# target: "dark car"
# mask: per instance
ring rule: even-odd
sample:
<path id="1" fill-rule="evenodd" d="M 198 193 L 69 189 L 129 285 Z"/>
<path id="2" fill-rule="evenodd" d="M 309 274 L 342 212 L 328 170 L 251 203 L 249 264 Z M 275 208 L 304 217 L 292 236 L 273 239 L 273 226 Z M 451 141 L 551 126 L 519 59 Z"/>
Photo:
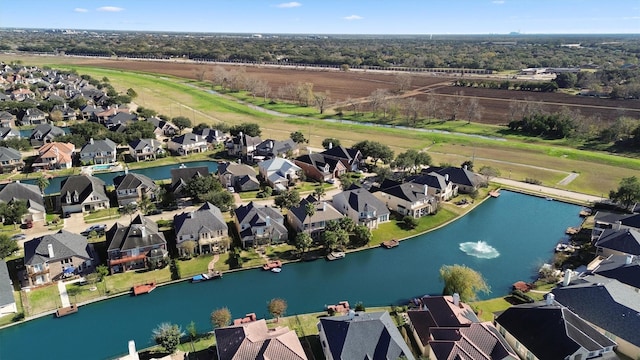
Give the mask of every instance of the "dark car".
<path id="1" fill-rule="evenodd" d="M 155 209 L 149 210 L 146 215 L 157 215 L 162 213 L 162 211 L 163 210 L 155 208 L 157 209 Z"/>
<path id="2" fill-rule="evenodd" d="M 22 226 L 23 228 L 28 229 L 33 228 L 33 222 L 31 220 L 27 220 Z"/>

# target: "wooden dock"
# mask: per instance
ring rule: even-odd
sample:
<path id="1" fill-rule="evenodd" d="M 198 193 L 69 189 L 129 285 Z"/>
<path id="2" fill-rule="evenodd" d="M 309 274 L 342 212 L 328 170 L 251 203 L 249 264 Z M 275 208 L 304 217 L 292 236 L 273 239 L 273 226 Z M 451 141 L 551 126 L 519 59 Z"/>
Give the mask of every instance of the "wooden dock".
<path id="1" fill-rule="evenodd" d="M 139 285 L 134 286 L 133 289 L 133 295 L 135 296 L 143 294 L 149 293 L 155 289 L 157 285 L 155 281 L 153 282 L 147 283 Z"/>
<path id="2" fill-rule="evenodd" d="M 266 264 L 263 265 L 262 269 L 267 271 L 271 270 L 275 268 L 281 268 L 282 266 L 282 261 L 278 260 L 274 260 L 276 261 L 270 261 Z"/>
<path id="3" fill-rule="evenodd" d="M 492 190 L 494 191 L 489 192 L 489 195 L 494 198 L 496 198 L 500 196 L 500 193 L 498 189 L 496 190 Z"/>
<path id="4" fill-rule="evenodd" d="M 58 308 L 56 311 L 55 316 L 58 318 L 68 315 L 78 312 L 78 308 L 76 304 L 71 304 L 70 306 L 66 307 Z"/>
<path id="5" fill-rule="evenodd" d="M 399 241 L 395 239 L 391 239 L 393 240 L 389 240 L 382 243 L 381 244 L 382 247 L 389 249 L 396 247 L 399 245 Z"/>

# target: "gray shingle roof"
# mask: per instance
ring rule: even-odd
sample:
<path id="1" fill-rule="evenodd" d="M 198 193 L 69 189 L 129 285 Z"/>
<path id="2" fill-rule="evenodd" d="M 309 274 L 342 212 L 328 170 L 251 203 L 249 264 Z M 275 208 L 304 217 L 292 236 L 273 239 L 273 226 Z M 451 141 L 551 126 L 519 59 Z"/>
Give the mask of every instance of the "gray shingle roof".
<path id="1" fill-rule="evenodd" d="M 284 224 L 284 217 L 279 211 L 269 206 L 265 205 L 264 206 L 256 205 L 252 202 L 245 206 L 241 205 L 235 210 L 235 214 L 240 224 L 248 224 L 249 226 L 246 230 L 241 232 L 241 237 L 252 236 L 251 227 L 265 227 L 268 217 L 270 220 L 270 225 L 273 231 L 279 234 L 287 234 L 287 230 Z"/>
<path id="2" fill-rule="evenodd" d="M 600 236 L 594 246 L 609 249 L 632 255 L 640 255 L 640 231 L 628 228 L 623 230 L 606 229 Z"/>
<path id="3" fill-rule="evenodd" d="M 411 183 L 402 183 L 402 184 L 379 190 L 380 191 L 390 195 L 407 201 L 411 203 L 419 201 L 435 201 L 434 197 L 430 195 L 426 195 L 424 185 L 417 184 Z"/>
<path id="4" fill-rule="evenodd" d="M 129 173 L 127 174 L 119 175 L 113 179 L 114 185 L 117 191 L 118 190 L 136 189 L 139 187 L 147 188 L 156 190 L 157 186 L 154 181 L 145 175 L 136 173 Z"/>
<path id="5" fill-rule="evenodd" d="M 112 152 L 112 153 L 116 151 L 116 144 L 111 140 L 107 138 L 103 140 L 94 140 L 92 139 L 86 144 L 82 147 L 81 153 L 91 153 L 108 152 Z"/>
<path id="6" fill-rule="evenodd" d="M 573 282 L 569 286 L 559 287 L 552 290 L 556 301 L 566 307 L 585 320 L 635 345 L 640 346 L 640 312 L 640 296 L 636 289 L 612 279 L 608 279 L 597 275 L 590 275 Z"/>
<path id="7" fill-rule="evenodd" d="M 12 283 L 10 278 L 7 265 L 4 260 L 0 259 L 0 307 L 15 303 L 15 299 L 13 295 L 13 286 L 10 284 Z"/>
<path id="8" fill-rule="evenodd" d="M 0 201 L 8 203 L 16 199 L 20 200 L 24 200 L 28 202 L 32 202 L 41 206 L 42 207 L 44 206 L 44 202 L 43 197 L 37 185 L 28 184 L 16 182 L 12 182 L 3 187 L 0 191 Z"/>
<path id="9" fill-rule="evenodd" d="M 350 207 L 350 208 L 358 212 L 369 211 L 376 210 L 376 216 L 380 216 L 386 214 L 390 214 L 390 212 L 384 203 L 374 196 L 367 190 L 363 188 L 358 188 L 339 193 L 333 196 L 334 204 L 337 198 L 345 198 L 346 202 Z M 336 209 L 342 212 L 344 209 Z"/>
<path id="10" fill-rule="evenodd" d="M 316 223 L 324 221 L 325 222 L 333 220 L 338 220 L 344 216 L 330 204 L 325 201 L 319 202 L 311 195 L 306 198 L 301 200 L 298 206 L 293 207 L 289 210 L 288 214 L 299 219 L 302 224 L 306 224 L 310 222 Z M 308 215 L 306 212 L 306 204 L 313 204 L 316 212 L 311 216 L 311 220 L 308 220 Z"/>
<path id="11" fill-rule="evenodd" d="M 114 224 L 106 233 L 106 237 L 109 251 L 117 250 L 124 251 L 156 245 L 166 245 L 166 241 L 163 233 L 159 232 L 156 223 L 142 215 L 138 215 L 133 220 L 129 226 L 125 226 L 119 223 Z"/>
<path id="12" fill-rule="evenodd" d="M 366 313 L 356 312 L 351 320 L 350 315 L 319 318 L 327 340 L 329 349 L 334 359 L 340 359 L 344 360 L 359 359 L 377 360 L 396 359 L 403 355 L 409 360 L 415 360 L 413 355 L 387 312 Z"/>
<path id="13" fill-rule="evenodd" d="M 108 200 L 105 188 L 105 182 L 98 178 L 88 175 L 73 175 L 62 181 L 61 186 L 61 202 L 66 205 L 66 194 L 71 193 L 71 204 L 84 202 L 87 197 L 93 192 L 103 200 Z M 76 191 L 79 196 L 79 201 L 75 202 L 73 199 L 73 195 Z"/>
<path id="14" fill-rule="evenodd" d="M 176 235 L 176 239 L 180 239 L 180 236 L 191 234 L 198 234 L 202 232 L 209 232 L 219 230 L 228 231 L 228 227 L 223 218 L 222 213 L 218 207 L 208 202 L 207 202 L 194 212 L 184 212 L 174 216 L 174 227 Z"/>
<path id="15" fill-rule="evenodd" d="M 640 257 L 635 257 L 632 259 L 628 259 L 628 255 L 611 255 L 610 257 L 602 261 L 592 272 L 604 277 L 617 280 L 623 283 L 640 289 Z M 628 264 L 626 260 L 630 260 Z"/>
<path id="16" fill-rule="evenodd" d="M 25 256 L 24 261 L 25 265 L 39 264 L 57 261 L 68 258 L 73 256 L 88 260 L 91 259 L 88 249 L 87 239 L 83 236 L 69 232 L 61 229 L 58 233 L 46 235 L 27 241 L 24 245 Z M 48 246 L 50 243 L 53 246 L 54 258 L 49 258 Z"/>

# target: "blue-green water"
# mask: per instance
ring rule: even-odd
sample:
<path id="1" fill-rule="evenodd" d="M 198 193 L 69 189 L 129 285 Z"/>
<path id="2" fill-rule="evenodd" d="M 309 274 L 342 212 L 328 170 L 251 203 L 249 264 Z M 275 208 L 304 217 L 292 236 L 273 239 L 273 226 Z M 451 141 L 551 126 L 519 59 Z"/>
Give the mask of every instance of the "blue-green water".
<path id="1" fill-rule="evenodd" d="M 235 318 L 254 311 L 259 317 L 269 317 L 265 306 L 271 298 L 280 297 L 288 301 L 288 314 L 322 311 L 326 305 L 345 300 L 354 303 L 361 301 L 367 306 L 401 304 L 416 296 L 441 293 L 443 284 L 438 277 L 438 269 L 444 264 L 464 264 L 483 273 L 493 292 L 484 298 L 506 295 L 515 281 L 531 279 L 540 265 L 551 258 L 555 244 L 562 238 L 566 227 L 580 225 L 579 206 L 503 191 L 500 198 L 488 200 L 466 216 L 443 228 L 402 242 L 400 246 L 391 250 L 380 248 L 349 254 L 345 259 L 331 262 L 323 260 L 285 265 L 279 274 L 253 269 L 225 275 L 223 279 L 195 284 L 185 282 L 158 288 L 150 294 L 137 297 L 125 296 L 81 307 L 79 313 L 60 319 L 48 317 L 32 321 L 0 331 L 0 359 L 71 358 L 112 358 L 127 351 L 127 340 L 134 339 L 139 349 L 151 345 L 151 330 L 162 322 L 178 323 L 184 328 L 193 320 L 200 332 L 211 331 L 209 317 L 212 310 L 227 306 Z M 500 252 L 500 256 L 492 259 L 483 259 L 467 255 L 459 249 L 459 243 L 483 240 Z"/>
<path id="2" fill-rule="evenodd" d="M 33 133 L 33 129 L 21 129 L 19 130 L 20 136 L 21 138 L 25 138 L 29 139 L 30 138 L 32 133 Z M 66 134 L 70 134 L 71 132 L 71 131 L 70 127 L 60 127 Z"/>
<path id="3" fill-rule="evenodd" d="M 162 180 L 171 178 L 171 169 L 179 168 L 180 164 L 171 164 L 173 165 L 168 165 L 139 169 L 128 170 L 132 173 L 137 173 L 145 175 L 154 180 Z M 61 183 L 68 177 L 66 176 L 65 176 L 51 178 L 49 185 L 44 192 L 47 195 L 59 192 L 61 187 Z M 124 174 L 124 170 L 117 172 L 110 172 L 94 173 L 94 176 L 99 178 L 105 181 L 106 185 L 112 185 L 115 177 Z M 192 167 L 207 166 L 210 172 L 214 173 L 217 172 L 217 162 L 209 161 L 196 161 L 185 163 L 185 166 Z M 24 183 L 32 184 L 36 184 L 36 178 L 23 180 Z"/>

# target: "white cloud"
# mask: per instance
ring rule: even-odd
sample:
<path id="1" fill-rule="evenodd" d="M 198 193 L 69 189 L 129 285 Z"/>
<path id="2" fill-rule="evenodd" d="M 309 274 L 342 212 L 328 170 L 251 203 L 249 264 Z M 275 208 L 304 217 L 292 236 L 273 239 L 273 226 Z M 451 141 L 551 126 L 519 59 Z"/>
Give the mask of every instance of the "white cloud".
<path id="1" fill-rule="evenodd" d="M 88 9 L 82 8 L 76 8 L 75 7 L 74 12 L 83 13 L 89 12 L 88 11 Z"/>
<path id="2" fill-rule="evenodd" d="M 293 8 L 302 6 L 302 4 L 294 1 L 294 2 L 281 3 L 276 5 L 275 6 L 275 7 L 282 8 Z"/>
<path id="3" fill-rule="evenodd" d="M 117 7 L 113 6 L 105 6 L 97 9 L 97 11 L 106 12 L 119 12 L 124 10 L 124 8 Z"/>
<path id="4" fill-rule="evenodd" d="M 349 15 L 351 16 L 347 16 L 342 19 L 344 19 L 349 21 L 354 20 L 360 20 L 364 18 L 358 15 Z"/>
<path id="5" fill-rule="evenodd" d="M 494 4 L 498 4 L 500 5 L 505 3 L 505 1 L 503 0 L 493 0 L 492 3 Z"/>

